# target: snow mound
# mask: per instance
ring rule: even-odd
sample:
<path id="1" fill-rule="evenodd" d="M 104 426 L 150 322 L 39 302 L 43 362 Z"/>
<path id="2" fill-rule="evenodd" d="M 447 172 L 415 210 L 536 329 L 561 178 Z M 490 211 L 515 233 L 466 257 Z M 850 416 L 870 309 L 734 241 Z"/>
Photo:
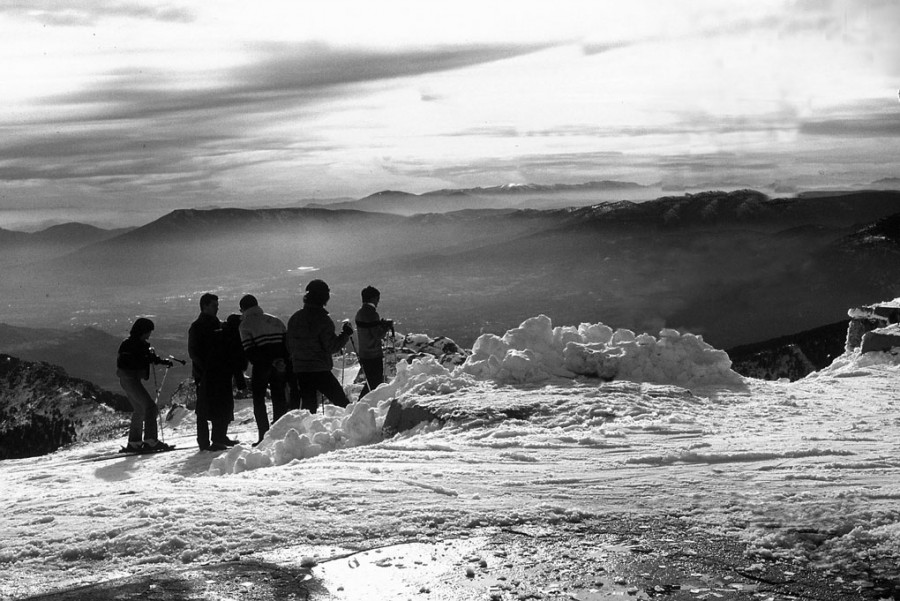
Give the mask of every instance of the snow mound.
<path id="1" fill-rule="evenodd" d="M 520 385 L 539 384 L 554 379 L 572 379 L 580 376 L 607 380 L 617 379 L 687 387 L 735 386 L 743 383 L 743 378 L 730 369 L 731 362 L 726 353 L 710 346 L 698 336 L 664 328 L 657 337 L 621 329 L 615 330 L 601 323 L 554 327 L 549 317 L 542 315 L 527 320 L 501 337 L 491 334 L 484 334 L 476 340 L 471 353 L 460 366 L 440 359 L 447 349 L 432 353 L 426 352 L 410 362 L 398 362 L 396 377 L 345 409 L 329 405 L 321 415 L 302 410 L 289 412 L 275 423 L 258 446 L 240 445 L 212 461 L 209 475 L 231 474 L 311 458 L 326 452 L 376 443 L 382 441 L 382 428 L 392 400 L 402 398 L 443 395 L 491 383 L 499 385 Z"/>
<path id="2" fill-rule="evenodd" d="M 830 365 L 816 372 L 810 374 L 804 379 L 811 379 L 835 377 L 840 378 L 868 375 L 873 371 L 880 369 L 895 369 L 900 367 L 900 349 L 895 350 L 862 352 L 860 348 L 856 348 L 836 357 Z"/>
<path id="3" fill-rule="evenodd" d="M 291 411 L 275 422 L 257 447 L 244 444 L 236 446 L 213 460 L 208 471 L 210 475 L 237 473 L 265 467 L 284 465 L 296 460 L 306 459 L 338 449 L 371 444 L 381 440 L 381 430 L 376 419 L 376 411 L 366 399 L 345 409 L 327 404 L 321 414 L 312 414 L 306 410 Z"/>
<path id="4" fill-rule="evenodd" d="M 615 330 L 601 323 L 574 326 L 553 327 L 549 317 L 541 315 L 525 321 L 517 328 L 509 331 L 502 337 L 485 333 L 475 341 L 471 355 L 461 367 L 462 371 L 480 379 L 491 379 L 499 383 L 514 384 L 537 383 L 556 377 L 570 378 L 583 376 L 677 385 L 686 387 L 729 386 L 740 384 L 744 379 L 731 369 L 731 361 L 725 352 L 713 348 L 696 335 L 680 333 L 671 329 L 663 329 L 657 338 L 647 333 L 638 335 L 627 329 Z"/>

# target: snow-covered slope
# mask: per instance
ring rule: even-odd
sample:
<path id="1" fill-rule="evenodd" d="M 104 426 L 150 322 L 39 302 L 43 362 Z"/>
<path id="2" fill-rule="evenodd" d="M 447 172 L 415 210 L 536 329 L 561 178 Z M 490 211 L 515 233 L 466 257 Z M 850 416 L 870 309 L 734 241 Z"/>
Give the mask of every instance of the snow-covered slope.
<path id="1" fill-rule="evenodd" d="M 346 411 L 329 405 L 323 414 L 290 413 L 275 425 L 260 448 L 242 444 L 217 456 L 191 450 L 194 434 L 190 415 L 165 429 L 166 439 L 190 450 L 93 463 L 91 456 L 117 448 L 117 443 L 85 445 L 40 458 L 2 462 L 0 472 L 6 507 L 0 518 L 2 579 L 0 595 L 12 596 L 169 567 L 250 556 L 298 562 L 302 556 L 323 561 L 343 548 L 369 548 L 397 538 L 423 542 L 494 536 L 502 528 L 522 529 L 613 516 L 665 516 L 684 522 L 686 532 L 723 534 L 747 544 L 748 574 L 761 573 L 772 559 L 788 559 L 800 569 L 814 565 L 855 590 L 899 582 L 900 514 L 897 509 L 900 427 L 900 361 L 890 354 L 844 355 L 829 368 L 794 383 L 742 379 L 728 369 L 727 357 L 698 338 L 665 331 L 656 337 L 608 331 L 601 323 L 556 329 L 541 316 L 502 336 L 481 338 L 467 362 L 450 370 L 433 360 L 420 360 L 402 369 L 396 379 Z M 395 398 L 410 412 L 414 406 L 433 418 L 383 441 L 379 430 Z M 253 441 L 252 408 L 244 401 L 231 432 Z M 487 580 L 474 579 L 464 594 L 440 598 L 489 598 Z M 615 366 L 617 378 L 607 382 L 589 369 Z M 329 598 L 353 598 L 349 589 L 334 585 Z"/>

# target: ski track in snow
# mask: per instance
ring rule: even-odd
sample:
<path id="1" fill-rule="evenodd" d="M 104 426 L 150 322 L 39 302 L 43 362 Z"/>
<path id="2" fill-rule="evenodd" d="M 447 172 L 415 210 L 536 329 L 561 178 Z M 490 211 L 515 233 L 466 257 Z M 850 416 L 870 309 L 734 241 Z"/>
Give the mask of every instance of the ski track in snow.
<path id="1" fill-rule="evenodd" d="M 515 386 L 480 381 L 456 387 L 436 382 L 406 396 L 423 406 L 453 412 L 445 424 L 424 424 L 385 441 L 222 475 L 219 468 L 264 455 L 243 445 L 221 455 L 182 452 L 93 463 L 78 459 L 117 448 L 120 441 L 81 446 L 38 458 L 2 462 L 0 472 L 5 507 L 0 520 L 1 596 L 18 596 L 174 564 L 219 560 L 302 545 L 360 545 L 375 539 L 430 540 L 471 533 L 477 529 L 621 513 L 680 515 L 689 525 L 742 538 L 750 544 L 749 553 L 762 559 L 780 556 L 851 571 L 859 563 L 882 562 L 894 570 L 900 561 L 900 435 L 900 368 L 892 355 L 876 354 L 872 357 L 839 359 L 833 367 L 795 383 L 747 380 L 745 385 L 691 390 L 670 385 L 584 379 Z M 249 400 L 240 402 L 231 433 L 243 440 L 256 440 Z M 165 438 L 181 447 L 193 445 L 193 420 L 186 419 Z M 287 431 L 263 444 L 271 449 L 298 434 Z M 344 411 L 330 406 L 322 423 L 335 424 Z M 372 411 L 383 421 L 384 403 Z"/>

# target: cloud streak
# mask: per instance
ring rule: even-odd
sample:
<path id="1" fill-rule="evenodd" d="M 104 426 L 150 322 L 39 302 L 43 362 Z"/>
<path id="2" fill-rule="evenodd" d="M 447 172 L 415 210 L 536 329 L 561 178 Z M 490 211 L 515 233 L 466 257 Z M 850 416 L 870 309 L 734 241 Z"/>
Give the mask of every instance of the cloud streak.
<path id="1" fill-rule="evenodd" d="M 333 48 L 321 43 L 269 45 L 257 51 L 258 57 L 215 78 L 224 83 L 207 85 L 200 81 L 194 89 L 181 90 L 162 73 L 129 72 L 113 73 L 103 79 L 106 83 L 80 92 L 46 98 L 42 103 L 48 107 L 67 105 L 89 107 L 83 117 L 94 121 L 156 118 L 183 115 L 190 117 L 211 111 L 252 111 L 265 112 L 324 100 L 341 93 L 342 86 L 411 77 L 493 62 L 543 50 L 547 45 L 528 45 L 484 46 L 464 48 L 444 48 L 390 52 Z"/>
<path id="2" fill-rule="evenodd" d="M 103 83 L 75 93 L 46 97 L 42 102 L 44 110 L 25 127 L 4 125 L 13 134 L 0 143 L 0 179 L 12 180 L 120 177 L 193 173 L 202 178 L 217 171 L 197 158 L 207 156 L 214 165 L 248 166 L 269 148 L 271 159 L 290 147 L 294 154 L 310 140 L 259 135 L 257 128 L 300 111 L 313 114 L 327 110 L 323 105 L 358 92 L 358 86 L 488 63 L 539 51 L 543 45 L 508 45 L 379 52 L 333 48 L 323 44 L 270 44 L 256 49 L 254 60 L 213 77 L 217 85 L 199 81 L 190 88 L 160 72 L 120 71 L 101 78 Z M 251 151 L 254 158 L 241 159 L 237 150 Z"/>
<path id="3" fill-rule="evenodd" d="M 0 31 L 8 40 L 0 64 L 9 99 L 0 110 L 0 180 L 23 199 L 80 190 L 83 198 L 158 198 L 181 205 L 217 202 L 223 197 L 259 199 L 359 195 L 385 187 L 418 192 L 441 188 L 489 186 L 507 182 L 575 183 L 606 178 L 641 182 L 742 179 L 749 184 L 839 174 L 838 182 L 892 175 L 884 149 L 900 134 L 895 74 L 900 76 L 900 7 L 882 0 L 766 3 L 697 1 L 681 5 L 645 0 L 624 4 L 523 5 L 508 28 L 509 11 L 487 6 L 473 17 L 475 2 L 412 10 L 397 1 L 349 12 L 338 7 L 274 2 L 247 11 L 237 2 L 210 4 L 194 0 L 11 0 L 0 5 Z"/>
<path id="4" fill-rule="evenodd" d="M 23 19 L 32 19 L 45 25 L 82 27 L 95 25 L 104 20 L 115 18 L 123 18 L 139 20 L 148 20 L 172 23 L 192 23 L 195 18 L 192 11 L 172 4 L 150 6 L 145 3 L 104 0 L 82 0 L 76 4 L 67 0 L 11 0 L 3 3 L 0 13 Z"/>
<path id="5" fill-rule="evenodd" d="M 811 136 L 826 136 L 840 138 L 867 139 L 872 138 L 891 138 L 900 137 L 900 110 L 889 113 L 884 112 L 869 114 L 854 115 L 849 117 L 826 119 L 810 120 L 803 123 L 800 127 L 800 133 Z"/>

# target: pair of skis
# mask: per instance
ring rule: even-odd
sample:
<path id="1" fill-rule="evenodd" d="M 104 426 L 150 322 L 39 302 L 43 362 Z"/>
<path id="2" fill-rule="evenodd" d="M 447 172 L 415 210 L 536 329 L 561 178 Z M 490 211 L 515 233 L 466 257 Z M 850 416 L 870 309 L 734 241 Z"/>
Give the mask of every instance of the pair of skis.
<path id="1" fill-rule="evenodd" d="M 132 450 L 125 448 L 115 452 L 89 456 L 81 459 L 79 462 L 98 462 L 112 460 L 119 458 L 126 458 L 136 456 L 152 456 L 177 451 L 190 450 L 187 448 L 179 448 L 172 446 L 171 448 L 163 450 L 151 451 L 151 452 L 136 450 Z"/>

